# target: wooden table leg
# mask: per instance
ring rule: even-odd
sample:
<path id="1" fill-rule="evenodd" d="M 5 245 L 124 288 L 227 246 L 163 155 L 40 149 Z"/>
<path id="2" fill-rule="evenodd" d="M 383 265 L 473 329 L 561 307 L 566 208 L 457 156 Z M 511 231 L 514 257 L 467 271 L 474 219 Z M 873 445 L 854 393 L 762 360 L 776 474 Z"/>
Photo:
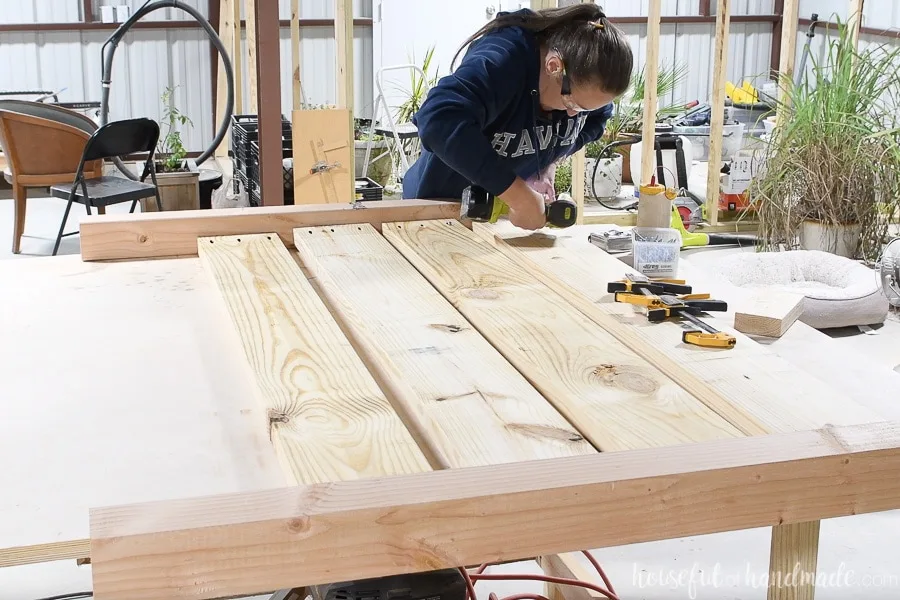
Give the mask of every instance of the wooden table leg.
<path id="1" fill-rule="evenodd" d="M 820 521 L 802 523 L 772 527 L 768 596 L 768 600 L 814 600 L 820 525 Z"/>
<path id="2" fill-rule="evenodd" d="M 585 568 L 581 562 L 580 553 L 572 553 L 541 556 L 536 559 L 539 565 L 547 576 L 601 583 L 598 575 Z M 606 597 L 594 591 L 584 588 L 569 586 L 562 586 L 546 583 L 544 595 L 550 600 L 600 600 Z"/>
<path id="3" fill-rule="evenodd" d="M 20 251 L 20 246 L 21 238 L 24 232 L 26 209 L 27 190 L 24 186 L 15 185 L 13 194 L 14 198 L 14 226 L 12 244 L 12 253 L 17 255 Z"/>

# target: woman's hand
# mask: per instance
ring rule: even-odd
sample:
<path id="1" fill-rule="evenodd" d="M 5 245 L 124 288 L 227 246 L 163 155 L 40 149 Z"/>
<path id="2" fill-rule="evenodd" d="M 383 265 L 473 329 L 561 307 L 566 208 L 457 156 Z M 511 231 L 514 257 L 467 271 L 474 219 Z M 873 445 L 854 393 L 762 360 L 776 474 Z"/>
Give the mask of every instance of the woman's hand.
<path id="1" fill-rule="evenodd" d="M 556 163 L 549 166 L 545 171 L 534 176 L 528 179 L 526 183 L 535 191 L 543 195 L 546 203 L 552 203 L 556 199 L 554 179 L 555 180 Z"/>
<path id="2" fill-rule="evenodd" d="M 517 178 L 515 182 L 501 195 L 501 199 L 509 206 L 509 219 L 512 224 L 520 228 L 530 230 L 536 230 L 546 226 L 545 205 L 544 196 L 533 189 L 521 178 Z"/>

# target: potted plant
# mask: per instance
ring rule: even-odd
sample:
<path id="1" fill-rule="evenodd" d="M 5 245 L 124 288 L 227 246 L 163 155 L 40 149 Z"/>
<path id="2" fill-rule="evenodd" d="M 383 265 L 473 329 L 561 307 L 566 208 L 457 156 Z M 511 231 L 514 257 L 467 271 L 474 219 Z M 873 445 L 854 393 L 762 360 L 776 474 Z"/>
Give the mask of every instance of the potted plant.
<path id="1" fill-rule="evenodd" d="M 183 144 L 180 127 L 192 126 L 192 121 L 175 106 L 173 96 L 176 88 L 169 87 L 162 93 L 163 114 L 162 121 L 165 127 L 165 135 L 158 141 L 154 163 L 159 191 L 164 211 L 177 210 L 195 210 L 200 208 L 199 170 L 195 162 L 187 157 L 188 152 Z M 155 198 L 142 200 L 142 211 L 156 211 Z"/>
<path id="2" fill-rule="evenodd" d="M 606 144 L 600 140 L 586 144 L 585 149 L 585 188 L 587 196 L 601 199 L 617 197 L 621 192 L 623 176 L 623 156 L 615 151 L 608 149 Z"/>
<path id="3" fill-rule="evenodd" d="M 751 184 L 750 192 L 757 209 L 762 248 L 771 250 L 800 248 L 826 251 L 861 260 L 876 260 L 900 205 L 900 119 L 895 101 L 900 97 L 900 48 L 884 45 L 869 45 L 863 50 L 856 50 L 848 28 L 838 23 L 838 36 L 830 38 L 822 62 L 814 60 L 810 77 L 799 84 L 789 80 L 781 82 L 783 94 L 775 107 L 784 114 L 782 124 L 771 132 L 762 171 Z"/>
<path id="4" fill-rule="evenodd" d="M 614 101 L 614 111 L 605 129 L 603 139 L 608 143 L 624 140 L 632 136 L 641 134 L 643 125 L 643 103 L 645 91 L 645 81 L 644 70 L 634 74 L 628 91 Z M 686 77 L 688 70 L 686 64 L 674 64 L 670 67 L 664 64 L 658 69 L 657 86 L 657 97 L 660 102 L 668 95 L 672 94 L 676 88 Z M 623 156 L 623 174 L 622 179 L 624 183 L 633 183 L 630 165 L 630 145 L 623 145 L 616 148 L 613 152 Z M 660 104 L 657 110 L 657 120 L 683 112 L 684 102 L 676 102 L 669 104 Z"/>

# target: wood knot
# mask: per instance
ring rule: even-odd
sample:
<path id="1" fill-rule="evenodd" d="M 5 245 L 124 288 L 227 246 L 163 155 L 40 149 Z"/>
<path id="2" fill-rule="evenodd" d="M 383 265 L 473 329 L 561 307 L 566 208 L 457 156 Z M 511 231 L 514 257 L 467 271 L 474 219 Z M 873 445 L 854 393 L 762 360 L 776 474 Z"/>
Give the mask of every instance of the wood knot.
<path id="1" fill-rule="evenodd" d="M 308 517 L 296 517 L 288 520 L 286 524 L 287 530 L 291 533 L 299 534 L 307 532 L 310 527 L 310 521 Z"/>
<path id="2" fill-rule="evenodd" d="M 659 383 L 643 374 L 641 369 L 626 365 L 601 364 L 592 369 L 590 378 L 610 387 L 618 387 L 636 393 L 649 396 L 659 390 Z"/>
<path id="3" fill-rule="evenodd" d="M 460 326 L 451 324 L 431 324 L 430 327 L 437 330 L 452 333 L 457 333 L 463 330 L 464 328 Z"/>
<path id="4" fill-rule="evenodd" d="M 138 239 L 139 243 L 146 243 L 148 240 L 149 239 L 147 235 L 145 234 L 141 234 Z"/>

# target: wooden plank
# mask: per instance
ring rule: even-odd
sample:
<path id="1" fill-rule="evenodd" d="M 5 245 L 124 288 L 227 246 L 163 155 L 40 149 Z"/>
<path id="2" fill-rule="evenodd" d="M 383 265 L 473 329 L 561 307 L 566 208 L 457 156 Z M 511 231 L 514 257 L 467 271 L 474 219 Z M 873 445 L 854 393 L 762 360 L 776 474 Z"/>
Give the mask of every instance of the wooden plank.
<path id="1" fill-rule="evenodd" d="M 300 0 L 291 0 L 291 30 L 292 86 L 293 110 L 301 110 L 303 103 L 301 68 L 302 65 L 300 47 L 301 43 L 300 22 Z"/>
<path id="2" fill-rule="evenodd" d="M 80 224 L 81 258 L 86 261 L 154 258 L 197 255 L 197 237 L 275 232 L 287 246 L 293 247 L 293 228 L 333 224 L 368 223 L 379 228 L 383 222 L 413 219 L 430 219 L 453 218 L 459 216 L 459 202 L 447 202 L 424 200 L 384 200 L 376 202 L 361 202 L 354 204 L 282 206 L 154 213 L 95 216 L 83 216 Z"/>
<path id="3" fill-rule="evenodd" d="M 491 240 L 521 267 L 548 284 L 562 296 L 625 345 L 680 382 L 683 387 L 727 417 L 731 423 L 745 415 L 739 428 L 746 433 L 780 432 L 821 427 L 827 424 L 846 425 L 882 420 L 874 412 L 836 393 L 822 381 L 804 374 L 769 350 L 736 331 L 737 345 L 731 350 L 700 349 L 681 343 L 681 328 L 673 321 L 651 325 L 643 313 L 627 305 L 615 303 L 612 294 L 607 293 L 607 283 L 634 272 L 631 268 L 587 241 L 588 227 L 576 227 L 525 234 L 505 222 L 493 225 L 475 224 L 474 232 Z"/>
<path id="4" fill-rule="evenodd" d="M 355 150 L 352 135 L 345 127 L 351 114 L 346 110 L 325 109 L 321 110 L 299 110 L 292 113 L 293 128 L 298 134 L 293 136 L 294 186 L 294 205 L 350 203 L 355 199 L 353 160 Z M 327 169 L 320 172 L 312 170 L 318 165 L 326 165 Z"/>
<path id="5" fill-rule="evenodd" d="M 420 472 L 429 469 L 428 462 L 330 314 L 277 236 L 272 233 L 198 239 L 199 257 L 217 285 L 255 378 L 259 394 L 267 413 L 269 435 L 284 469 L 293 474 L 294 483 L 313 483 L 389 474 Z"/>
<path id="6" fill-rule="evenodd" d="M 583 548 L 593 548 L 897 509 L 900 504 L 900 423 L 881 423 L 675 446 L 361 480 L 92 510 L 90 515 L 93 586 L 96 599 L 165 600 L 227 597 L 293 587 L 525 558 Z"/>
<path id="7" fill-rule="evenodd" d="M 863 18 L 864 0 L 849 0 L 847 24 L 850 30 L 851 41 L 854 47 L 857 47 Z"/>
<path id="8" fill-rule="evenodd" d="M 335 51 L 336 63 L 337 107 L 347 112 L 343 115 L 345 120 L 338 130 L 345 132 L 346 139 L 350 140 L 351 150 L 347 164 L 351 174 L 355 174 L 355 154 L 353 150 L 354 130 L 354 93 L 354 49 L 353 0 L 334 0 Z"/>
<path id="9" fill-rule="evenodd" d="M 660 37 L 661 0 L 650 0 L 647 27 L 646 53 L 644 78 L 645 84 L 643 115 L 642 146 L 640 184 L 649 184 L 654 173 L 653 165 L 655 161 L 655 153 L 653 149 L 653 141 L 655 140 L 657 109 L 657 91 Z"/>
<path id="10" fill-rule="evenodd" d="M 662 440 L 672 444 L 736 436 L 740 432 L 582 314 L 538 280 L 456 221 L 386 224 L 382 233 L 566 418 L 602 452 L 657 445 Z"/>
<path id="11" fill-rule="evenodd" d="M 235 31 L 232 42 L 233 46 L 227 49 L 231 50 L 232 67 L 234 72 L 235 89 L 234 92 L 234 114 L 243 114 L 244 107 L 243 96 L 243 66 L 244 62 L 243 51 L 243 33 L 241 24 L 242 16 L 242 8 L 243 0 L 232 0 L 233 4 L 233 20 Z"/>
<path id="12" fill-rule="evenodd" d="M 257 0 L 244 0 L 245 4 L 246 41 L 247 53 L 248 83 L 248 101 L 247 105 L 250 114 L 258 114 L 258 74 L 257 51 L 256 21 L 255 18 Z"/>
<path id="13" fill-rule="evenodd" d="M 784 16 L 782 24 L 781 55 L 779 69 L 779 99 L 786 110 L 790 105 L 790 96 L 784 93 L 788 85 L 794 78 L 800 0 L 784 0 Z M 785 110 L 777 110 L 776 115 L 776 125 L 781 126 L 787 116 Z"/>
<path id="14" fill-rule="evenodd" d="M 813 600 L 815 595 L 820 521 L 816 520 L 811 522 L 788 524 L 773 528 L 772 532 L 768 594 L 768 600 Z"/>
<path id="15" fill-rule="evenodd" d="M 585 152 L 583 148 L 572 156 L 572 186 L 573 198 L 576 203 L 577 216 L 576 220 L 577 224 L 583 224 L 584 220 L 585 186 L 585 173 L 586 169 L 585 160 Z"/>
<path id="16" fill-rule="evenodd" d="M 241 35 L 237 29 L 240 20 L 234 20 L 235 8 L 234 4 L 237 0 L 218 0 L 220 4 L 219 14 L 220 18 L 220 25 L 218 31 L 219 37 L 224 47 L 229 53 L 229 60 L 233 63 L 233 49 L 235 42 L 235 36 Z M 218 61 L 217 74 L 216 113 L 216 124 L 220 123 L 225 113 L 227 101 L 227 83 L 224 63 L 215 51 L 213 55 Z M 227 157 L 230 141 L 230 129 L 214 152 L 216 157 Z M 235 80 L 236 85 L 240 82 Z M 234 114 L 239 114 L 236 110 Z"/>
<path id="17" fill-rule="evenodd" d="M 802 314 L 804 303 L 804 296 L 785 292 L 765 291 L 748 292 L 746 299 L 741 301 L 739 308 L 735 311 L 734 322 L 735 329 L 745 334 L 777 338 L 781 337 Z"/>
<path id="18" fill-rule="evenodd" d="M 87 512 L 92 506 L 264 489 L 282 484 L 275 456 L 264 433 L 265 415 L 252 399 L 253 390 L 244 360 L 224 349 L 230 340 L 219 316 L 208 310 L 218 294 L 196 258 L 107 264 L 84 263 L 75 255 L 42 260 L 0 261 L 0 281 L 17 292 L 0 294 L 0 330 L 10 343 L 0 344 L 0 453 L 4 485 L 0 498 L 0 567 L 89 557 Z M 0 596 L 17 598 L 16 575 L 0 568 Z M 60 345 L 63 338 L 77 341 L 79 359 Z M 83 357 L 96 357 L 103 365 L 90 369 Z"/>
<path id="19" fill-rule="evenodd" d="M 303 262 L 369 368 L 407 422 L 416 424 L 424 430 L 418 437 L 429 441 L 442 467 L 459 467 L 587 454 L 596 451 L 426 280 L 369 224 L 295 230 L 295 245 Z"/>
<path id="20" fill-rule="evenodd" d="M 537 562 L 545 574 L 552 577 L 590 582 L 602 585 L 603 583 L 598 575 L 590 572 L 581 565 L 580 558 L 581 553 L 564 553 L 557 555 L 550 555 L 539 557 Z M 600 600 L 607 597 L 595 591 L 581 587 L 549 584 L 545 585 L 545 595 L 551 600 Z"/>
<path id="21" fill-rule="evenodd" d="M 722 163 L 724 117 L 729 39 L 730 11 L 731 0 L 717 0 L 716 36 L 715 40 L 710 129 L 710 147 L 708 169 L 706 206 L 707 210 L 707 217 L 713 226 L 718 223 L 720 185 L 720 174 Z"/>

